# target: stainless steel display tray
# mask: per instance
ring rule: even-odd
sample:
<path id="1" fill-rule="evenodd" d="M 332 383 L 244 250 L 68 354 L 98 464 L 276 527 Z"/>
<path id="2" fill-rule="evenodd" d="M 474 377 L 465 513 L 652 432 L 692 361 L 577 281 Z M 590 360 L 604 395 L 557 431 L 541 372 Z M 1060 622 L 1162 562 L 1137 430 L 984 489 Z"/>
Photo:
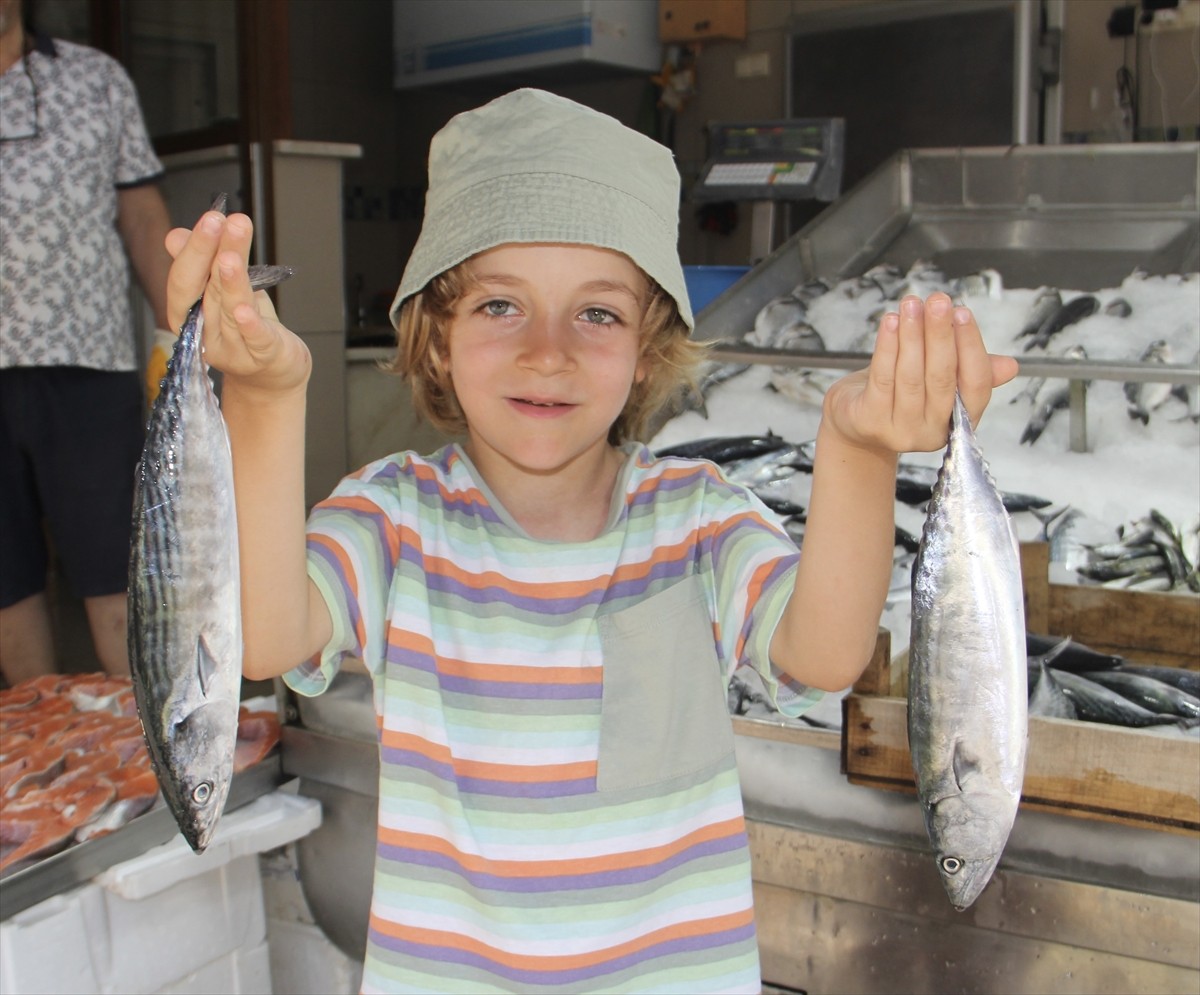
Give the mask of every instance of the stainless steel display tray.
<path id="1" fill-rule="evenodd" d="M 857 275 L 884 261 L 906 268 L 921 259 L 934 263 L 952 278 L 992 267 L 1001 273 L 1006 287 L 1037 287 L 1048 284 L 1082 291 L 1116 286 L 1137 267 L 1155 275 L 1200 271 L 1200 143 L 1148 143 L 1125 145 L 1030 146 L 900 150 L 713 301 L 697 317 L 696 338 L 707 341 L 738 337 L 753 328 L 756 315 L 767 302 L 812 279 L 834 283 Z"/>

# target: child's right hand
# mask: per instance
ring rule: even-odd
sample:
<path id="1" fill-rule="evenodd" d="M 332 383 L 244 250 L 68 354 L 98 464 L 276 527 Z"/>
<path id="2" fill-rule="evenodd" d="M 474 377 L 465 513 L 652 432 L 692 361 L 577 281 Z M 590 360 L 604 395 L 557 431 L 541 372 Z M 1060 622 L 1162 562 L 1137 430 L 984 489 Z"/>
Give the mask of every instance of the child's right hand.
<path id="1" fill-rule="evenodd" d="M 249 394 L 267 395 L 305 390 L 311 369 L 311 357 L 305 343 L 279 322 L 267 293 L 252 291 L 246 267 L 254 229 L 251 220 L 243 214 L 224 215 L 211 210 L 203 215 L 193 230 L 176 228 L 167 235 L 166 247 L 174 260 L 168 278 L 168 314 L 173 330 L 181 328 L 192 305 L 203 295 L 204 322 L 203 339 L 205 361 L 225 375 L 225 387 Z"/>

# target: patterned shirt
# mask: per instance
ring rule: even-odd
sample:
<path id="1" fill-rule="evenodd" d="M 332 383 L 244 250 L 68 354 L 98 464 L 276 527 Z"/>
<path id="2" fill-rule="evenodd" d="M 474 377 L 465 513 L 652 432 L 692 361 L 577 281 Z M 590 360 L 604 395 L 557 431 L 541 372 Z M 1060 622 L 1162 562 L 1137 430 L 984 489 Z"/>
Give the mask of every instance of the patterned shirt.
<path id="1" fill-rule="evenodd" d="M 510 518 L 457 445 L 425 458 L 406 452 L 368 465 L 314 509 L 309 525 L 309 573 L 329 604 L 335 633 L 320 659 L 288 673 L 287 683 L 303 694 L 322 692 L 344 655 L 360 657 L 373 675 L 381 760 L 376 866 L 363 991 L 760 991 L 749 857 L 726 695 L 727 680 L 739 664 L 754 665 L 785 710 L 797 714 L 821 693 L 783 684 L 768 660 L 768 644 L 790 592 L 798 553 L 761 504 L 707 462 L 655 458 L 642 446 L 630 445 L 606 528 L 590 543 L 533 540 Z"/>
<path id="2" fill-rule="evenodd" d="M 119 64 L 98 50 L 41 37 L 35 49 L 0 76 L 0 271 L 0 368 L 19 366 L 79 366 L 103 370 L 136 369 L 128 290 L 128 264 L 116 223 L 118 189 L 152 181 L 164 171 L 147 136 L 133 85 Z"/>

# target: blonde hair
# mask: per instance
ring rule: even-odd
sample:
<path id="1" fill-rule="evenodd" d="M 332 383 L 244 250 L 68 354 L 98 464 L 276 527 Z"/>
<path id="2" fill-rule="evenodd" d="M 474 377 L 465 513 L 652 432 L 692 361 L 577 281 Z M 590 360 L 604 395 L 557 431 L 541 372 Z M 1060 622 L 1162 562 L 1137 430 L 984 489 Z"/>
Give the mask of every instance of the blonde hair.
<path id="1" fill-rule="evenodd" d="M 446 365 L 448 346 L 447 336 L 456 305 L 472 285 L 468 265 L 464 262 L 434 277 L 423 289 L 405 300 L 396 317 L 397 353 L 386 369 L 409 382 L 417 414 L 438 429 L 454 436 L 465 433 L 467 426 Z M 649 290 L 641 318 L 640 355 L 646 375 L 633 385 L 624 409 L 609 430 L 609 443 L 615 446 L 641 437 L 655 414 L 682 391 L 697 390 L 696 374 L 708 351 L 702 343 L 694 342 L 673 298 L 648 276 Z"/>

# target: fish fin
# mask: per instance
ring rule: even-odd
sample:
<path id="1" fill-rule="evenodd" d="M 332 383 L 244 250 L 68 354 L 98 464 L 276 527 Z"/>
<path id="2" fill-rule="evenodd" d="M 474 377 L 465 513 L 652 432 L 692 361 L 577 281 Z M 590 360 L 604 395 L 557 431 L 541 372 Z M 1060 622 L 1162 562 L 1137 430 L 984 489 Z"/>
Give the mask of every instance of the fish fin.
<path id="1" fill-rule="evenodd" d="M 1042 665 L 1047 666 L 1065 651 L 1072 642 L 1072 638 L 1067 636 L 1048 650 L 1042 655 L 1032 658 Z"/>
<path id="2" fill-rule="evenodd" d="M 956 783 L 959 789 L 963 790 L 965 785 L 976 775 L 980 772 L 981 766 L 978 757 L 966 750 L 961 741 L 956 741 L 954 746 L 952 767 Z"/>
<path id="3" fill-rule="evenodd" d="M 209 693 L 210 686 L 219 669 L 218 663 L 209 650 L 204 635 L 198 636 L 196 652 L 196 669 L 202 693 L 207 697 Z"/>

